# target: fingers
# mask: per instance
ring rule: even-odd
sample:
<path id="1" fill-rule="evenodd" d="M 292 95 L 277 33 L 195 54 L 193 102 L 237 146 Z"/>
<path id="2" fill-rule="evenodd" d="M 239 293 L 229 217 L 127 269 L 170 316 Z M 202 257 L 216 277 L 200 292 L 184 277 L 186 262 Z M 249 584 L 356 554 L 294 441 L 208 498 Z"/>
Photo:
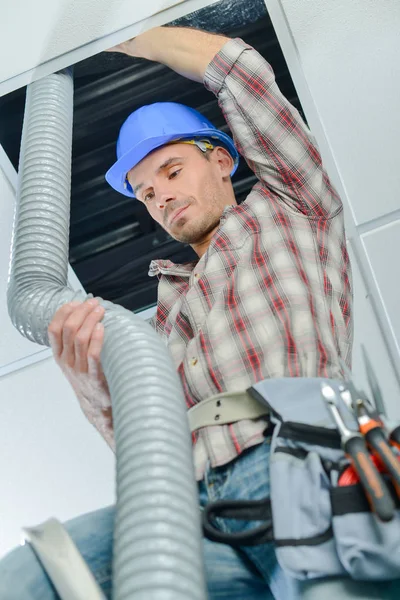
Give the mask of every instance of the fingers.
<path id="1" fill-rule="evenodd" d="M 72 302 L 62 306 L 55 314 L 48 328 L 49 341 L 55 357 L 57 359 L 61 356 L 63 349 L 63 344 L 62 335 L 64 324 L 67 319 L 71 314 L 81 303 L 77 302 Z"/>
<path id="2" fill-rule="evenodd" d="M 83 303 L 71 303 L 58 310 L 49 328 L 49 336 L 54 353 L 56 358 L 61 365 L 71 368 L 79 372 L 87 372 L 88 367 L 87 356 L 89 345 L 94 328 L 104 315 L 104 308 L 99 305 L 97 299 L 92 299 Z"/>
<path id="3" fill-rule="evenodd" d="M 94 298 L 79 305 L 68 317 L 65 321 L 62 332 L 62 341 L 63 347 L 61 357 L 62 362 L 67 366 L 71 368 L 75 368 L 76 356 L 76 348 L 85 345 L 85 339 L 83 335 L 78 338 L 78 333 L 88 315 L 98 306 L 98 301 Z"/>
<path id="4" fill-rule="evenodd" d="M 75 366 L 76 370 L 82 373 L 88 373 L 88 352 L 90 343 L 96 326 L 103 317 L 105 311 L 103 307 L 98 305 L 88 312 L 84 314 L 84 317 L 74 338 Z"/>
<path id="5" fill-rule="evenodd" d="M 129 55 L 130 55 L 130 49 L 132 45 L 134 42 L 134 38 L 131 39 L 126 41 L 125 41 L 110 48 L 104 51 L 109 52 L 116 52 L 123 53 Z"/>
<path id="6" fill-rule="evenodd" d="M 123 42 L 123 43 L 116 45 L 104 51 L 109 52 L 113 52 L 126 53 L 126 51 L 125 47 L 127 42 Z"/>
<path id="7" fill-rule="evenodd" d="M 103 345 L 104 337 L 104 327 L 102 323 L 98 322 L 94 328 L 91 337 L 87 353 L 88 370 L 89 374 L 98 379 L 103 376 L 103 373 L 100 361 L 101 351 Z"/>

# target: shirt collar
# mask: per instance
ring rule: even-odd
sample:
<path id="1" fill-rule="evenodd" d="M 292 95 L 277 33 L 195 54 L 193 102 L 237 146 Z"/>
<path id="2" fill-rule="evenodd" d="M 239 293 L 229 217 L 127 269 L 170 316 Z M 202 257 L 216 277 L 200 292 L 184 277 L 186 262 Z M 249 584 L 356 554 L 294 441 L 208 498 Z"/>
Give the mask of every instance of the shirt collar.
<path id="1" fill-rule="evenodd" d="M 193 270 L 197 263 L 196 261 L 188 263 L 180 264 L 176 264 L 169 260 L 159 259 L 161 260 L 152 260 L 150 264 L 148 274 L 152 277 L 161 274 L 173 276 L 190 277 Z"/>
<path id="2" fill-rule="evenodd" d="M 148 274 L 152 277 L 161 274 L 173 276 L 189 277 L 198 263 L 196 261 L 180 264 L 176 264 L 169 260 L 161 259 L 156 260 L 152 260 L 150 264 Z M 229 215 L 234 209 L 236 205 L 229 205 L 224 207 L 220 220 L 220 226 L 224 223 Z"/>

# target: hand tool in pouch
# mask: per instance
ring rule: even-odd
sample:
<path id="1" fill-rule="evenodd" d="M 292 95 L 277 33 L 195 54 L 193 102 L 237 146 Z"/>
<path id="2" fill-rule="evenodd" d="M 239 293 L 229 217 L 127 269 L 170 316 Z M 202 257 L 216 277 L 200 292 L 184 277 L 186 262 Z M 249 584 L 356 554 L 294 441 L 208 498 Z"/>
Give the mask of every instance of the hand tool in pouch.
<path id="1" fill-rule="evenodd" d="M 387 440 L 386 435 L 378 416 L 371 406 L 368 398 L 364 392 L 356 388 L 351 379 L 351 374 L 346 364 L 342 362 L 342 367 L 345 373 L 347 379 L 346 384 L 352 398 L 352 405 L 354 409 L 361 433 L 363 434 L 369 447 L 384 467 L 389 475 L 394 485 L 397 494 L 400 498 L 400 463 L 397 456 L 393 451 Z"/>
<path id="2" fill-rule="evenodd" d="M 366 407 L 361 399 L 357 399 L 356 403 L 358 416 L 358 420 L 361 432 L 364 436 L 370 448 L 385 467 L 395 487 L 397 495 L 400 497 L 400 464 L 396 456 L 392 450 L 386 438 L 384 431 L 381 426 L 381 424 L 370 416 Z"/>
<path id="3" fill-rule="evenodd" d="M 400 450 L 400 424 L 393 422 L 388 419 L 383 398 L 376 374 L 364 346 L 362 344 L 362 353 L 367 375 L 368 381 L 376 409 L 380 419 L 388 435 L 389 442 Z"/>
<path id="4" fill-rule="evenodd" d="M 394 503 L 386 484 L 380 475 L 372 461 L 362 435 L 357 431 L 353 431 L 347 428 L 342 418 L 335 402 L 336 394 L 333 388 L 324 381 L 321 385 L 321 390 L 322 396 L 341 436 L 342 448 L 358 474 L 372 510 L 380 520 L 385 522 L 389 521 L 394 517 L 395 509 Z"/>

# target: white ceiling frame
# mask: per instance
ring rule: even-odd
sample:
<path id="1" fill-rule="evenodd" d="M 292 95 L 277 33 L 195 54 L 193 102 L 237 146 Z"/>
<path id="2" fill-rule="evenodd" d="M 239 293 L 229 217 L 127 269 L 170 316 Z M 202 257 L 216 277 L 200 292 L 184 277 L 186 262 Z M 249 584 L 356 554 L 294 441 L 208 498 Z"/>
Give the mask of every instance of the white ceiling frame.
<path id="1" fill-rule="evenodd" d="M 163 25 L 201 9 L 209 5 L 215 4 L 218 0 L 177 0 L 175 5 L 165 9 L 150 17 L 132 24 L 119 30 L 83 45 L 39 65 L 27 71 L 0 82 L 0 97 L 27 85 L 32 82 L 45 76 L 70 66 L 78 62 L 93 56 L 129 39 L 130 39 L 147 30 L 154 27 Z"/>

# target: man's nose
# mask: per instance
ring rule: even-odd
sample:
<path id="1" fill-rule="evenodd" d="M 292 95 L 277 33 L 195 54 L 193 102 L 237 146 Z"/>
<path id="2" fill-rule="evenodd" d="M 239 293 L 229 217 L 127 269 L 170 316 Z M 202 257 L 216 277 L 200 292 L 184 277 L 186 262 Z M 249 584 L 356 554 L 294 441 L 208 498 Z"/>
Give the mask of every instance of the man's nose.
<path id="1" fill-rule="evenodd" d="M 165 193 L 160 193 L 158 194 L 157 203 L 157 207 L 161 210 L 165 209 L 168 203 L 174 200 L 175 200 L 175 196 L 173 195 L 169 192 L 163 192 Z"/>

